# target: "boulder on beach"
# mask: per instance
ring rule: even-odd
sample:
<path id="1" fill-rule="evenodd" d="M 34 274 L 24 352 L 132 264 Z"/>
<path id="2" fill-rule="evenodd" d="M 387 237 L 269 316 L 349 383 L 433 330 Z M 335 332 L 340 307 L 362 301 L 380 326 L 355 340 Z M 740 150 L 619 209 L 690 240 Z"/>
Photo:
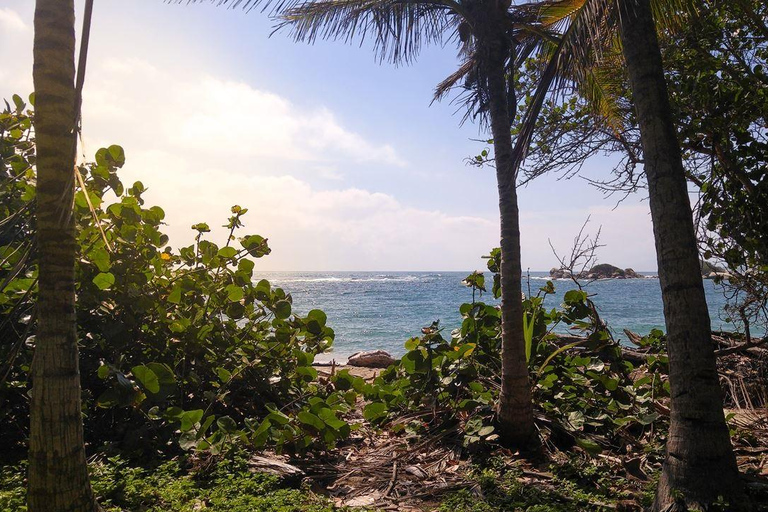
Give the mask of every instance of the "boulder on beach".
<path id="1" fill-rule="evenodd" d="M 366 351 L 358 352 L 350 356 L 347 363 L 348 365 L 355 366 L 373 368 L 386 368 L 395 363 L 396 361 L 388 352 L 381 350 L 375 350 L 373 351 Z"/>

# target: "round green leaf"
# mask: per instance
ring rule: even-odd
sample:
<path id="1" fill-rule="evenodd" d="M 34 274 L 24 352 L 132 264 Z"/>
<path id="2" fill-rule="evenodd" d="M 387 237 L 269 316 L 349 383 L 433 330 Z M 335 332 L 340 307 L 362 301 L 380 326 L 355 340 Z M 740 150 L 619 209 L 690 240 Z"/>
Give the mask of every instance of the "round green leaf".
<path id="1" fill-rule="evenodd" d="M 218 427 L 223 431 L 229 433 L 234 432 L 237 428 L 236 422 L 232 418 L 228 416 L 222 416 L 216 420 Z"/>
<path id="2" fill-rule="evenodd" d="M 231 302 L 238 302 L 243 299 L 244 293 L 242 288 L 234 284 L 230 284 L 224 289 L 227 293 L 228 300 Z"/>
<path id="3" fill-rule="evenodd" d="M 115 282 L 115 277 L 112 273 L 106 272 L 102 272 L 93 277 L 93 282 L 99 289 L 104 290 L 109 289 Z"/>
<path id="4" fill-rule="evenodd" d="M 229 246 L 221 248 L 218 252 L 218 256 L 224 258 L 230 258 L 234 257 L 237 253 L 237 250 L 233 247 Z"/>
<path id="5" fill-rule="evenodd" d="M 291 313 L 291 305 L 288 301 L 284 300 L 280 300 L 275 304 L 274 309 L 275 316 L 279 319 L 285 319 L 289 317 Z"/>
<path id="6" fill-rule="evenodd" d="M 316 321 L 321 327 L 325 326 L 327 319 L 326 314 L 322 310 L 316 309 L 312 309 L 307 315 L 307 319 Z"/>
<path id="7" fill-rule="evenodd" d="M 373 421 L 378 419 L 386 415 L 387 409 L 386 405 L 381 402 L 374 402 L 365 406 L 363 413 L 364 418 L 369 421 Z"/>
<path id="8" fill-rule="evenodd" d="M 325 426 L 325 424 L 319 417 L 312 413 L 307 411 L 300 411 L 297 416 L 300 422 L 304 424 L 309 425 L 313 427 L 318 430 L 322 430 Z"/>
<path id="9" fill-rule="evenodd" d="M 108 272 L 111 266 L 109 253 L 104 249 L 99 248 L 91 251 L 89 255 L 90 259 L 96 266 L 100 272 Z"/>
<path id="10" fill-rule="evenodd" d="M 156 374 L 149 367 L 142 365 L 132 367 L 132 373 L 143 386 L 147 390 L 152 393 L 158 393 L 160 390 L 160 383 Z"/>

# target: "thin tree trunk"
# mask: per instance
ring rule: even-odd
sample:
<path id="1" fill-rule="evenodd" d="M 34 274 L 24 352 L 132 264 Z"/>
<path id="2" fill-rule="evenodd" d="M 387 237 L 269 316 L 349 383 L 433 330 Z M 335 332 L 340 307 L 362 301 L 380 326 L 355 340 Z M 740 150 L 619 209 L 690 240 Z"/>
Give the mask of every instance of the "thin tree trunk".
<path id="1" fill-rule="evenodd" d="M 671 111 L 649 0 L 620 0 L 620 33 L 641 134 L 662 295 L 667 332 L 671 394 L 670 430 L 666 456 L 653 510 L 660 511 L 681 497 L 690 505 L 708 505 L 722 496 L 730 500 L 733 511 L 740 507 L 742 495 L 736 462 L 724 417 L 722 397 L 711 339 L 710 322 L 699 265 L 699 258 L 682 160 Z"/>
<path id="2" fill-rule="evenodd" d="M 35 131 L 37 146 L 37 238 L 39 261 L 38 323 L 34 360 L 32 366 L 32 383 L 28 502 L 30 512 L 76 512 L 97 510 L 88 478 L 84 447 L 75 309 L 75 263 L 76 247 L 73 217 L 75 118 L 74 57 L 75 44 L 73 0 L 38 0 L 35 13 L 34 60 L 33 76 L 36 95 Z"/>
<path id="3" fill-rule="evenodd" d="M 519 214 L 516 185 L 512 163 L 512 142 L 507 91 L 505 76 L 505 59 L 509 49 L 502 40 L 490 42 L 486 53 L 485 72 L 488 86 L 489 106 L 498 187 L 501 231 L 501 307 L 502 329 L 502 379 L 498 410 L 502 438 L 506 443 L 522 448 L 535 447 L 538 442 L 534 426 L 531 392 L 523 332 L 523 314 L 521 288 L 521 260 Z"/>

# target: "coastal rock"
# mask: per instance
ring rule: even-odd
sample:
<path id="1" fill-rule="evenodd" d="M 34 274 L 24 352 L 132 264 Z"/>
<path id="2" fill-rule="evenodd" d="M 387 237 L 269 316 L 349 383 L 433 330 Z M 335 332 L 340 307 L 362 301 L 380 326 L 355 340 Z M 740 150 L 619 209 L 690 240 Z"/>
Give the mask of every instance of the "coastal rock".
<path id="1" fill-rule="evenodd" d="M 388 352 L 381 350 L 377 350 L 373 351 L 365 351 L 356 353 L 350 356 L 347 363 L 348 365 L 372 368 L 386 368 L 395 363 L 396 361 Z"/>
<path id="2" fill-rule="evenodd" d="M 624 269 L 608 264 L 599 264 L 586 271 L 582 272 L 577 275 L 577 279 L 589 280 L 604 279 L 633 279 L 645 277 L 630 268 Z M 555 279 L 570 278 L 572 274 L 567 270 L 554 268 L 550 270 L 550 277 Z"/>
<path id="3" fill-rule="evenodd" d="M 621 279 L 627 279 L 642 278 L 643 276 L 637 273 L 631 268 L 624 269 L 608 264 L 600 264 L 593 267 L 588 272 L 588 279 L 606 279 L 610 278 Z"/>
<path id="4" fill-rule="evenodd" d="M 549 273 L 550 277 L 554 279 L 567 279 L 571 277 L 571 273 L 567 270 L 564 269 L 552 268 Z"/>
<path id="5" fill-rule="evenodd" d="M 724 271 L 722 272 L 714 272 L 714 271 L 702 276 L 704 277 L 704 279 L 714 280 L 716 279 L 725 280 L 729 280 L 733 277 L 730 273 Z"/>
<path id="6" fill-rule="evenodd" d="M 722 276 L 728 274 L 726 269 L 708 261 L 702 259 L 700 262 L 701 272 L 702 276 L 708 279 L 712 279 L 718 276 Z"/>

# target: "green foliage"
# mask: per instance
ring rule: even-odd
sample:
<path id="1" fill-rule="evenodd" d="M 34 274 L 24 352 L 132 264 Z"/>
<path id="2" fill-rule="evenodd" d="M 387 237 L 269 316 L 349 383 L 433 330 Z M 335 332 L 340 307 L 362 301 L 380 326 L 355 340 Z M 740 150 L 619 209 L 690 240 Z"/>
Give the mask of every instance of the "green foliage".
<path id="1" fill-rule="evenodd" d="M 725 264 L 732 278 L 723 282 L 730 320 L 748 332 L 750 325 L 764 331 L 768 324 L 768 214 L 765 210 L 768 199 L 768 182 L 765 178 L 768 161 L 768 147 L 766 115 L 768 108 L 768 46 L 766 22 L 768 11 L 764 2 L 751 0 L 731 3 L 704 1 L 705 9 L 688 30 L 676 37 L 671 37 L 665 51 L 665 60 L 672 63 L 670 94 L 681 121 L 679 130 L 681 139 L 688 148 L 689 176 L 700 189 L 700 237 L 705 258 L 712 258 Z"/>
<path id="2" fill-rule="evenodd" d="M 248 209 L 233 205 L 225 227 L 229 233 L 223 246 L 205 238 L 211 228 L 205 222 L 193 225 L 194 243 L 172 250 L 162 229 L 165 212 L 158 206 L 146 206 L 142 196 L 147 189 L 140 181 L 126 188 L 117 175 L 126 158 L 121 147 L 112 145 L 96 152 L 95 161 L 78 167 L 84 186 L 77 189 L 74 208 L 79 248 L 77 300 L 86 429 L 89 441 L 154 439 L 162 443 L 177 437 L 181 448 L 218 451 L 234 442 L 301 451 L 316 446 L 332 446 L 350 433 L 350 426 L 341 419 L 355 400 L 318 381 L 313 358 L 330 347 L 335 336 L 323 312 L 315 309 L 305 316 L 294 314 L 291 294 L 255 277 L 255 260 L 270 254 L 267 239 L 255 234 L 236 237 Z M 37 270 L 34 255 L 34 146 L 30 138 L 32 113 L 18 109 L 3 112 L 0 150 L 5 177 L 0 185 L 5 218 L 0 246 L 0 277 L 5 283 L 0 295 L 1 360 L 5 361 L 1 385 L 0 421 L 17 426 L 6 434 L 18 441 L 25 436 L 27 378 L 34 345 L 34 308 Z M 139 442 L 133 448 L 147 448 Z"/>
<path id="3" fill-rule="evenodd" d="M 26 463 L 13 466 L 4 466 L 0 467 L 0 512 L 16 512 L 26 510 L 26 484 L 25 479 L 27 472 L 27 465 Z"/>
<path id="4" fill-rule="evenodd" d="M 765 177 L 768 160 L 768 136 L 766 118 L 768 110 L 768 54 L 768 8 L 763 0 L 728 2 L 703 0 L 674 31 L 662 30 L 659 35 L 671 105 L 688 182 L 698 190 L 697 213 L 700 247 L 704 257 L 722 263 L 733 277 L 723 281 L 731 321 L 742 329 L 764 330 L 768 324 L 768 223 L 768 181 Z M 572 94 L 547 100 L 536 124 L 536 129 L 524 171 L 527 180 L 554 170 L 572 176 L 579 173 L 585 161 L 592 156 L 610 154 L 617 156 L 614 176 L 601 178 L 597 183 L 603 190 L 630 193 L 643 186 L 644 177 L 637 169 L 644 159 L 625 68 L 619 55 L 606 51 L 594 72 L 598 88 L 613 108 L 610 117 L 577 93 L 585 91 L 574 88 Z M 542 68 L 540 64 L 530 60 L 517 77 L 523 105 L 528 108 Z M 481 165 L 487 160 L 479 155 L 472 160 Z"/>
<path id="5" fill-rule="evenodd" d="M 438 510 L 442 512 L 490 512 L 499 510 L 527 512 L 569 512 L 575 510 L 607 511 L 616 509 L 616 502 L 623 497 L 624 491 L 620 490 L 628 483 L 623 478 L 616 476 L 615 470 L 599 460 L 575 457 L 551 468 L 556 471 L 551 481 L 545 484 L 529 485 L 519 469 L 501 464 L 500 468 L 493 467 L 493 459 L 484 467 L 476 467 L 473 476 L 478 486 L 472 490 L 462 490 L 445 497 Z"/>
<path id="6" fill-rule="evenodd" d="M 597 314 L 597 309 L 585 290 L 577 289 L 566 292 L 560 307 L 548 311 L 544 307 L 544 298 L 556 291 L 552 282 L 548 282 L 535 296 L 524 299 L 526 342 L 535 403 L 548 419 L 540 426 L 552 435 L 593 454 L 605 447 L 619 447 L 625 434 L 640 436 L 660 417 L 654 412 L 654 400 L 664 396 L 669 389 L 660 374 L 665 370 L 666 355 L 651 354 L 646 371 L 637 372 L 635 366 L 621 358 L 621 350 Z M 415 434 L 447 428 L 459 428 L 465 446 L 480 445 L 498 440 L 493 407 L 498 396 L 501 366 L 500 353 L 500 312 L 497 306 L 479 302 L 461 304 L 462 325 L 446 340 L 437 322 L 422 330 L 422 336 L 412 338 L 405 343 L 406 353 L 399 362 L 382 373 L 372 385 L 354 381 L 348 384 L 364 394 L 369 403 L 364 412 L 368 421 L 379 422 L 395 419 L 393 429 Z M 565 327 L 581 336 L 576 341 L 564 342 L 555 332 Z M 464 283 L 479 288 L 484 283 L 475 272 Z M 489 258 L 489 268 L 498 269 L 493 253 Z M 654 343 L 654 332 L 647 343 Z"/>
<path id="7" fill-rule="evenodd" d="M 246 458 L 236 456 L 216 461 L 213 471 L 195 471 L 184 458 L 141 466 L 117 456 L 103 459 L 90 464 L 90 477 L 97 500 L 106 512 L 136 511 L 157 512 L 191 512 L 200 509 L 213 512 L 249 512 L 253 511 L 274 512 L 296 511 L 321 512 L 336 510 L 328 500 L 305 489 L 296 489 L 281 483 L 276 476 L 249 471 Z M 25 501 L 26 490 L 24 486 L 25 465 L 4 467 L 0 472 L 0 512 L 17 512 L 26 510 Z"/>

